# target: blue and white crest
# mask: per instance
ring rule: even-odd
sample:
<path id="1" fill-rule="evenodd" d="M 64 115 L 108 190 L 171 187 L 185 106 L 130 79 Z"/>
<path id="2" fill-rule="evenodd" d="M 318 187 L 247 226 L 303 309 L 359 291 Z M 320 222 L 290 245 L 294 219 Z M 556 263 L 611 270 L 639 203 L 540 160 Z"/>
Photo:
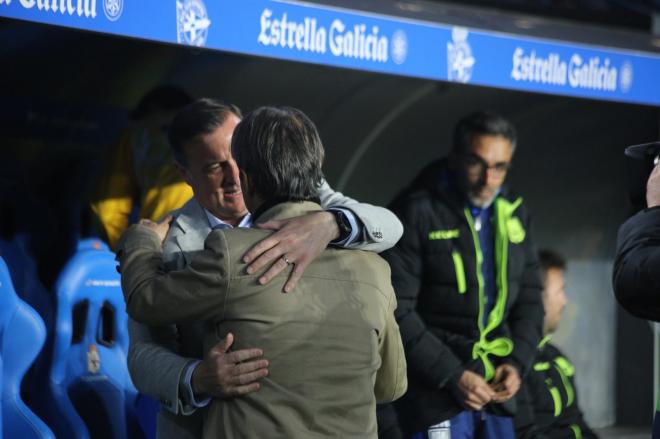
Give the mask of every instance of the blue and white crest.
<path id="1" fill-rule="evenodd" d="M 212 22 L 208 19 L 206 8 L 202 0 L 176 0 L 177 22 L 177 42 L 198 47 L 202 47 L 206 44 L 208 29 Z"/>
<path id="2" fill-rule="evenodd" d="M 626 61 L 621 67 L 619 73 L 619 82 L 620 88 L 622 92 L 627 93 L 631 89 L 633 82 L 634 75 L 633 74 L 633 68 L 630 62 Z"/>
<path id="3" fill-rule="evenodd" d="M 408 44 L 407 37 L 405 32 L 401 30 L 397 30 L 393 35 L 391 41 L 391 53 L 392 59 L 395 64 L 399 65 L 404 63 L 407 57 L 408 48 Z"/>
<path id="4" fill-rule="evenodd" d="M 447 57 L 448 79 L 451 81 L 466 83 L 470 81 L 474 64 L 477 62 L 472 55 L 471 47 L 467 41 L 468 33 L 467 28 L 457 27 L 452 28 L 452 42 L 447 42 Z"/>
<path id="5" fill-rule="evenodd" d="M 103 7 L 105 15 L 110 21 L 115 21 L 119 19 L 122 13 L 123 9 L 123 0 L 103 0 Z"/>

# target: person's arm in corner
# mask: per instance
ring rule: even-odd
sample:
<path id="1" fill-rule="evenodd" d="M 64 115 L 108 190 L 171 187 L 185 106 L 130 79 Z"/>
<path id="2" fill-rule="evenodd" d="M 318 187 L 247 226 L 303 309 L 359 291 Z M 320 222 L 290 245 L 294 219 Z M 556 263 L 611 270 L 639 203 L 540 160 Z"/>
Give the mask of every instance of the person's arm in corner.
<path id="1" fill-rule="evenodd" d="M 613 275 L 613 287 L 616 298 L 620 305 L 633 315 L 645 319 L 656 321 L 660 321 L 660 301 L 659 297 L 660 285 L 660 207 L 653 207 L 642 211 L 627 220 L 619 229 Z"/>
<path id="2" fill-rule="evenodd" d="M 628 219 L 619 229 L 616 254 L 613 273 L 613 286 L 615 295 L 619 303 L 628 311 L 637 317 L 660 322 L 660 302 L 658 294 L 660 288 L 660 166 L 656 166 L 649 177 L 646 196 L 648 208 Z"/>
<path id="3" fill-rule="evenodd" d="M 249 264 L 247 272 L 252 273 L 268 265 L 272 264 L 259 280 L 263 284 L 267 283 L 288 266 L 283 259 L 284 254 L 295 266 L 284 288 L 285 292 L 291 292 L 307 266 L 331 243 L 351 249 L 359 249 L 380 252 L 394 245 L 400 237 L 403 231 L 402 224 L 394 214 L 387 209 L 358 202 L 333 191 L 324 181 L 319 191 L 323 208 L 330 211 L 318 212 L 287 220 L 271 221 L 259 224 L 258 227 L 277 231 L 250 249 L 242 259 Z M 337 217 L 333 212 L 339 210 L 347 220 L 352 230 L 346 236 L 342 236 L 342 231 L 337 223 Z"/>

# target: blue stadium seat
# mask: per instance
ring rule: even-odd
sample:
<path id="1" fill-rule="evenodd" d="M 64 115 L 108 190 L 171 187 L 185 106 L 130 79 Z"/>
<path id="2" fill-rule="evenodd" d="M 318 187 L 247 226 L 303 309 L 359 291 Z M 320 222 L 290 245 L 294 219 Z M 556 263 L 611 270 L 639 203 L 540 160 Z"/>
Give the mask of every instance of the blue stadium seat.
<path id="1" fill-rule="evenodd" d="M 54 306 L 52 295 L 44 285 L 40 281 L 36 262 L 30 251 L 30 237 L 24 233 L 20 233 L 13 237 L 10 241 L 0 240 L 0 255 L 4 260 L 8 268 L 16 293 L 20 299 L 24 301 L 37 311 L 45 321 L 47 330 L 52 326 L 52 318 Z"/>
<path id="2" fill-rule="evenodd" d="M 50 359 L 52 355 L 52 339 L 55 302 L 52 293 L 41 283 L 36 261 L 31 252 L 31 237 L 25 233 L 18 233 L 8 241 L 0 239 L 0 255 L 4 260 L 6 264 L 17 295 L 37 312 L 44 321 L 47 335 L 45 343 L 34 364 L 24 378 L 21 387 L 21 394 L 25 403 L 35 411 L 38 416 L 44 415 L 38 411 L 43 388 L 47 385 L 47 377 L 50 366 Z"/>
<path id="3" fill-rule="evenodd" d="M 86 239 L 80 240 L 77 246 L 77 251 L 90 250 L 98 251 L 99 250 L 104 250 L 109 251 L 109 248 L 106 243 L 105 243 L 98 238 L 88 238 Z"/>
<path id="4" fill-rule="evenodd" d="M 0 402 L 0 439 L 2 439 L 3 435 L 3 426 L 2 416 L 3 408 L 2 410 L 2 405 Z M 0 377 L 4 376 L 2 356 L 0 354 Z M 3 389 L 4 388 L 3 383 L 3 379 L 0 379 L 0 395 L 2 395 Z M 0 288 L 1 290 L 1 285 Z"/>
<path id="5" fill-rule="evenodd" d="M 44 344 L 46 333 L 44 323 L 37 313 L 16 295 L 7 266 L 2 258 L 0 258 L 0 367 L 2 374 L 2 381 L 0 385 L 2 390 L 2 437 L 9 438 L 54 438 L 53 433 L 44 422 L 35 415 L 21 399 L 21 383 L 26 372 L 34 361 Z"/>
<path id="6" fill-rule="evenodd" d="M 113 253 L 104 246 L 99 247 L 88 242 L 79 246 L 78 251 L 65 266 L 58 279 L 55 289 L 57 304 L 53 356 L 49 379 L 49 393 L 46 404 L 47 418 L 58 437 L 83 439 L 92 438 L 143 438 L 144 434 L 138 423 L 137 412 L 138 394 L 131 382 L 126 365 L 126 355 L 128 347 L 127 316 Z"/>

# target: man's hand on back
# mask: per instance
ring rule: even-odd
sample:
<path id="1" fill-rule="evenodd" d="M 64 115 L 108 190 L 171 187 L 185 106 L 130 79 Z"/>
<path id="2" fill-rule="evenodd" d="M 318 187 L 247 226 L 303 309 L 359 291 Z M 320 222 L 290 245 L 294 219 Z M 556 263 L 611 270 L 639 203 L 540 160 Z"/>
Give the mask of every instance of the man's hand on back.
<path id="1" fill-rule="evenodd" d="M 257 225 L 258 228 L 276 230 L 275 233 L 258 243 L 245 254 L 243 261 L 250 264 L 247 269 L 248 273 L 252 273 L 271 263 L 271 267 L 258 279 L 261 284 L 266 284 L 291 264 L 295 265 L 284 288 L 284 292 L 291 292 L 306 268 L 327 246 L 331 241 L 339 236 L 339 230 L 334 215 L 327 212 L 316 212 L 287 220 L 275 220 L 262 223 Z"/>
<path id="2" fill-rule="evenodd" d="M 166 237 L 173 219 L 173 216 L 169 215 L 157 223 L 148 219 L 141 219 L 138 223 L 145 226 L 157 234 L 162 244 Z"/>
<path id="3" fill-rule="evenodd" d="M 191 380 L 192 387 L 195 394 L 221 398 L 240 396 L 256 391 L 260 388 L 259 380 L 268 375 L 268 361 L 264 359 L 257 359 L 263 355 L 262 349 L 246 349 L 228 352 L 233 342 L 233 334 L 229 333 L 225 339 L 210 349 L 204 359 L 194 369 Z"/>

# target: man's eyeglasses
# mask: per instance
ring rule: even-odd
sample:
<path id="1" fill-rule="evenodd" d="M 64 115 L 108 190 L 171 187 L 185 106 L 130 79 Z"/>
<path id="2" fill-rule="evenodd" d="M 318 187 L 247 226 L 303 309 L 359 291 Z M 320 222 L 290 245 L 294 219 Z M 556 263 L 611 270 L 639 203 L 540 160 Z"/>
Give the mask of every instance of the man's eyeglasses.
<path id="1" fill-rule="evenodd" d="M 474 154 L 462 154 L 461 159 L 468 173 L 474 175 L 484 175 L 490 169 L 494 175 L 498 177 L 502 177 L 511 169 L 512 165 L 510 162 L 500 162 L 490 165 L 483 159 L 479 156 Z"/>

